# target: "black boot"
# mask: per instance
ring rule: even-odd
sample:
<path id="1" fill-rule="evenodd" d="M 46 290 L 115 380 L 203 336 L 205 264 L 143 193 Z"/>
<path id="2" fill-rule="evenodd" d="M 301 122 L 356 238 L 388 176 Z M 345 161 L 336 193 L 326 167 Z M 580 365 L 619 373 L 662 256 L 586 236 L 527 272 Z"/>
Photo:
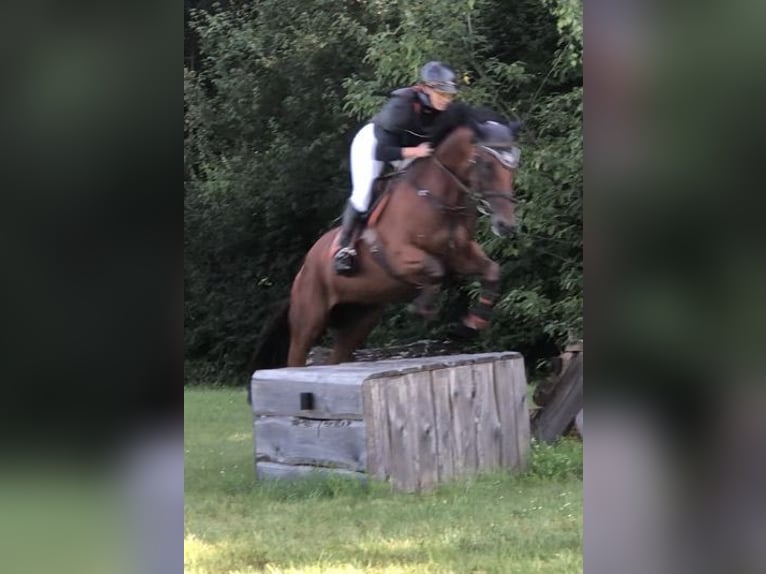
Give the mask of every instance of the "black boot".
<path id="1" fill-rule="evenodd" d="M 334 269 L 337 275 L 350 275 L 354 272 L 356 251 L 350 244 L 353 236 L 357 228 L 361 223 L 362 219 L 362 214 L 356 210 L 350 202 L 347 205 L 343 215 L 342 224 L 338 242 L 339 248 L 334 257 Z"/>

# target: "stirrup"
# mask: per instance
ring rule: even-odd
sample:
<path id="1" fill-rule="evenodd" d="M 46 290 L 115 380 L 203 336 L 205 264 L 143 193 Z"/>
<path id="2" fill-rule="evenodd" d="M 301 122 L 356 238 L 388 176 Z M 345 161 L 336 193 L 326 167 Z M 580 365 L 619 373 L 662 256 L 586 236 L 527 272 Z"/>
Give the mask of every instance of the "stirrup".
<path id="1" fill-rule="evenodd" d="M 334 258 L 336 260 L 344 260 L 355 257 L 357 254 L 356 250 L 353 247 L 348 246 L 342 247 L 335 253 Z"/>
<path id="2" fill-rule="evenodd" d="M 355 262 L 356 250 L 351 247 L 343 247 L 336 252 L 333 258 L 333 266 L 336 274 L 343 275 L 351 275 L 355 269 Z"/>

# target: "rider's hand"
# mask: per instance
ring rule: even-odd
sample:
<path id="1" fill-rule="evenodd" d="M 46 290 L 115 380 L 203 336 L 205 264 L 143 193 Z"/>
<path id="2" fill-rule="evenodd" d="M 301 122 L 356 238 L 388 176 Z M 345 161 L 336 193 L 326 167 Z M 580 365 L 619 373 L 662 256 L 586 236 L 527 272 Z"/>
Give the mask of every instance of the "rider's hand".
<path id="1" fill-rule="evenodd" d="M 426 157 L 430 156 L 433 151 L 429 143 L 425 142 L 415 147 L 405 148 L 407 151 L 407 157 L 417 158 Z"/>

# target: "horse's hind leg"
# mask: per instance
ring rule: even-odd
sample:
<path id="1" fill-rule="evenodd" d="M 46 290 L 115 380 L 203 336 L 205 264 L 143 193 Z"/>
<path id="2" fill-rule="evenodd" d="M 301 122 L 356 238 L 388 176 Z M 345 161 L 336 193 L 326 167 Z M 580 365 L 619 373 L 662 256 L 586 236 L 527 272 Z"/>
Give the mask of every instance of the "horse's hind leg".
<path id="1" fill-rule="evenodd" d="M 309 313 L 301 313 L 296 311 L 295 319 L 291 308 L 291 324 L 290 347 L 288 358 L 288 367 L 301 367 L 306 365 L 308 354 L 313 344 L 322 334 L 326 328 L 327 318 L 326 313 L 317 311 Z"/>
<path id="2" fill-rule="evenodd" d="M 327 326 L 328 316 L 327 304 L 320 292 L 318 290 L 291 298 L 290 317 L 290 346 L 287 363 L 289 367 L 301 367 L 306 365 L 308 354 L 313 344 L 324 332 Z"/>
<path id="3" fill-rule="evenodd" d="M 344 320 L 333 328 L 334 340 L 334 348 L 326 364 L 334 364 L 353 361 L 353 352 L 363 344 L 371 332 L 380 320 L 384 309 L 382 305 L 354 307 L 354 310 L 344 317 Z"/>

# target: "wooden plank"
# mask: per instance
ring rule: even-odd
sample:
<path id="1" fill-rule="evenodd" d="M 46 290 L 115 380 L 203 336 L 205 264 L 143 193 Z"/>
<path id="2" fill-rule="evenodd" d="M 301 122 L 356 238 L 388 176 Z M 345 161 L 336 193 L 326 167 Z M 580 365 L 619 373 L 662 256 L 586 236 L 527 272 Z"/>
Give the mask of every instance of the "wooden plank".
<path id="1" fill-rule="evenodd" d="M 277 479 L 289 480 L 319 476 L 338 476 L 352 478 L 362 481 L 366 481 L 367 477 L 364 473 L 351 471 L 342 469 L 335 469 L 303 465 L 290 465 L 271 462 L 256 462 L 256 475 L 259 480 L 270 480 Z"/>
<path id="2" fill-rule="evenodd" d="M 516 404 L 516 437 L 518 442 L 519 456 L 519 470 L 522 471 L 527 468 L 530 446 L 531 446 L 530 417 L 530 411 L 527 391 L 528 387 L 524 362 L 522 357 L 512 361 L 514 376 Z"/>
<path id="3" fill-rule="evenodd" d="M 452 439 L 453 427 L 453 417 L 451 400 L 450 377 L 450 368 L 431 371 L 431 383 L 435 416 L 435 429 L 437 460 L 437 473 L 439 482 L 444 482 L 455 476 L 454 449 L 454 443 Z"/>
<path id="4" fill-rule="evenodd" d="M 450 384 L 453 415 L 453 434 L 452 439 L 455 456 L 455 469 L 456 475 L 469 475 L 474 474 L 477 468 L 476 429 L 473 408 L 474 387 L 473 372 L 471 365 L 450 368 Z"/>
<path id="5" fill-rule="evenodd" d="M 388 379 L 370 379 L 365 381 L 363 385 L 364 407 L 364 419 L 367 432 L 367 472 L 373 477 L 380 480 L 387 480 L 390 474 L 390 463 L 391 455 L 389 437 L 388 405 L 386 397 L 386 386 L 389 381 Z"/>
<path id="6" fill-rule="evenodd" d="M 496 469 L 500 467 L 500 435 L 501 427 L 495 398 L 493 363 L 484 363 L 472 366 L 476 393 L 474 400 L 474 412 L 476 423 L 477 465 L 479 469 L 484 470 Z"/>
<path id="7" fill-rule="evenodd" d="M 253 374 L 252 380 L 285 380 L 299 382 L 314 382 L 344 384 L 360 384 L 364 378 L 379 378 L 406 374 L 423 370 L 432 370 L 449 366 L 457 366 L 512 358 L 521 356 L 516 352 L 497 352 L 491 353 L 451 355 L 403 359 L 391 359 L 378 361 L 345 363 L 340 365 L 330 365 L 259 370 Z"/>
<path id="8" fill-rule="evenodd" d="M 361 420 L 363 416 L 361 385 L 360 381 L 355 384 L 330 382 L 322 383 L 273 379 L 257 379 L 252 382 L 252 410 L 254 415 L 299 416 L 306 418 L 328 419 L 332 418 Z M 300 393 L 312 393 L 314 397 L 314 408 L 310 410 L 301 410 Z"/>
<path id="9" fill-rule="evenodd" d="M 367 465 L 366 456 L 366 435 L 364 422 L 352 420 L 315 420 L 292 417 L 257 417 L 255 423 L 256 451 L 256 460 L 296 465 L 306 464 L 342 468 L 355 471 L 364 471 Z"/>
<path id="10" fill-rule="evenodd" d="M 357 385 L 373 371 L 369 366 L 361 365 L 359 367 L 337 366 L 306 367 L 298 368 L 285 368 L 262 370 L 256 370 L 251 379 L 251 382 L 264 381 L 283 381 L 345 385 Z"/>
<path id="11" fill-rule="evenodd" d="M 382 461 L 379 460 L 379 450 L 377 446 L 378 438 L 378 432 L 377 425 L 375 424 L 377 412 L 376 411 L 377 401 L 374 396 L 375 390 L 367 381 L 362 386 L 363 410 L 363 417 L 366 429 L 367 472 L 372 476 L 379 478 L 378 474 Z"/>
<path id="12" fill-rule="evenodd" d="M 583 407 L 583 353 L 577 353 L 562 376 L 554 391 L 553 395 L 547 405 L 535 420 L 534 435 L 538 440 L 552 442 L 560 438 L 572 422 L 576 415 Z"/>
<path id="13" fill-rule="evenodd" d="M 513 360 L 504 360 L 494 363 L 494 384 L 496 403 L 498 407 L 499 421 L 501 429 L 500 452 L 500 465 L 505 468 L 515 469 L 519 467 L 519 445 L 517 437 L 516 409 L 514 408 L 515 396 L 514 385 L 514 373 L 512 367 Z"/>
<path id="14" fill-rule="evenodd" d="M 431 386 L 431 372 L 425 371 L 407 375 L 413 402 L 412 416 L 417 428 L 417 436 L 416 455 L 418 482 L 418 490 L 425 491 L 432 489 L 438 482 L 436 425 L 435 420 L 434 403 Z"/>
<path id="15" fill-rule="evenodd" d="M 527 465 L 530 446 L 530 414 L 527 396 L 527 384 L 525 368 L 523 358 L 519 358 L 510 360 L 510 368 L 513 392 L 513 404 L 515 427 L 515 434 L 513 435 L 516 440 L 518 457 L 516 469 L 522 471 L 526 469 Z"/>
<path id="16" fill-rule="evenodd" d="M 408 406 L 410 399 L 405 377 L 390 378 L 386 385 L 386 399 L 388 407 L 389 419 L 390 450 L 391 456 L 390 462 L 391 484 L 397 490 L 413 491 L 417 489 L 417 479 L 414 464 L 414 441 L 413 436 L 416 431 L 412 421 L 408 419 Z"/>

